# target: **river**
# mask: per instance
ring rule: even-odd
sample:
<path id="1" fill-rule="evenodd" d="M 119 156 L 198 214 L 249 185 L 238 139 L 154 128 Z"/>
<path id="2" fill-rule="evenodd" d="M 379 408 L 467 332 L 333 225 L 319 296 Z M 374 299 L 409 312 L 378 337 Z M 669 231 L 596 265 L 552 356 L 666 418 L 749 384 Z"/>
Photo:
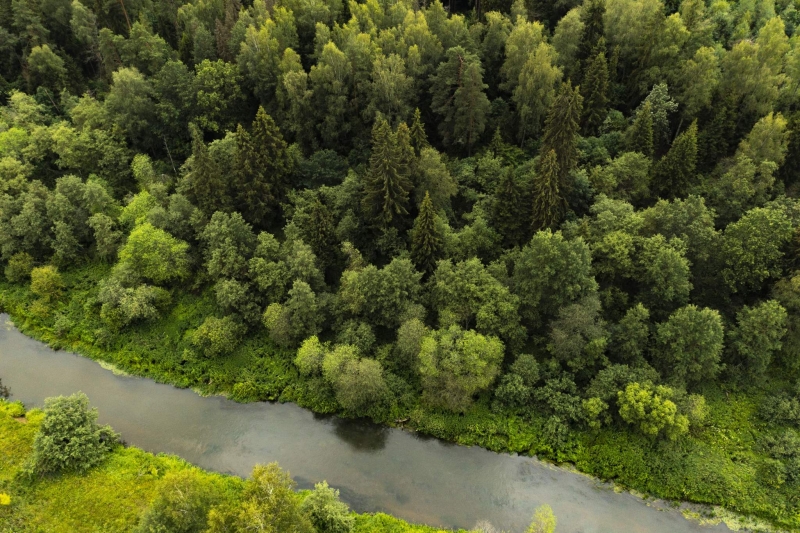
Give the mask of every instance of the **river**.
<path id="1" fill-rule="evenodd" d="M 0 377 L 11 390 L 12 398 L 31 406 L 42 406 L 44 398 L 83 391 L 98 409 L 100 422 L 110 424 L 127 442 L 148 451 L 175 454 L 205 469 L 247 476 L 255 464 L 276 461 L 306 489 L 322 479 L 341 490 L 342 499 L 361 512 L 386 512 L 408 520 L 448 528 L 471 528 L 481 519 L 508 531 L 523 532 L 536 506 L 549 503 L 557 514 L 559 533 L 665 533 L 729 531 L 724 525 L 703 526 L 685 519 L 680 512 L 660 502 L 646 502 L 628 493 L 615 493 L 608 484 L 526 457 L 491 452 L 480 448 L 458 446 L 405 431 L 331 417 L 320 417 L 293 404 L 261 403 L 239 404 L 221 397 L 202 397 L 193 392 L 141 378 L 116 375 L 88 358 L 55 350 L 16 331 L 6 315 L 0 313 Z"/>

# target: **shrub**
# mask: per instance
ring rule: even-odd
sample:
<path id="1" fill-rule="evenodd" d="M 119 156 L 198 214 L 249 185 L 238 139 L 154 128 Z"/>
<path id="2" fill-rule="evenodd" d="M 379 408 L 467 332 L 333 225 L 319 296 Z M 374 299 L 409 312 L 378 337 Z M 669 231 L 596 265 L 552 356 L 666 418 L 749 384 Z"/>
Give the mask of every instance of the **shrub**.
<path id="1" fill-rule="evenodd" d="M 51 302 L 59 298 L 64 287 L 63 281 L 60 274 L 55 266 L 49 265 L 32 269 L 31 274 L 31 292 L 38 296 L 43 300 L 47 302 Z"/>
<path id="2" fill-rule="evenodd" d="M 39 430 L 34 439 L 32 456 L 29 461 L 29 470 L 38 474 L 49 474 L 73 471 L 84 471 L 100 463 L 118 440 L 118 436 L 110 427 L 97 425 L 97 410 L 89 408 L 89 401 L 86 395 L 80 392 L 67 397 L 62 396 L 45 399 L 44 416 Z"/>
<path id="3" fill-rule="evenodd" d="M 624 390 L 618 393 L 619 412 L 621 417 L 630 424 L 636 425 L 644 434 L 654 437 L 658 435 L 663 431 L 669 439 L 673 440 L 688 431 L 689 421 L 685 415 L 679 414 L 676 404 L 669 399 L 673 395 L 672 390 L 667 387 L 661 386 L 652 387 L 648 382 L 643 385 L 637 383 L 630 383 Z"/>
<path id="4" fill-rule="evenodd" d="M 327 481 L 316 484 L 314 489 L 301 505 L 301 509 L 309 518 L 313 525 L 319 533 L 350 533 L 354 526 L 354 518 L 350 513 L 347 504 L 339 500 L 339 491 L 328 486 Z"/>
<path id="5" fill-rule="evenodd" d="M 208 511 L 217 498 L 212 486 L 200 473 L 189 470 L 168 473 L 161 482 L 156 497 L 150 506 L 143 514 L 135 533 L 191 533 L 206 530 Z"/>
<path id="6" fill-rule="evenodd" d="M 242 336 L 245 332 L 244 326 L 237 321 L 233 316 L 226 316 L 225 318 L 207 317 L 204 321 L 190 336 L 190 340 L 192 344 L 203 352 L 207 356 L 211 357 L 232 352 L 240 342 Z"/>
<path id="7" fill-rule="evenodd" d="M 24 252 L 20 252 L 11 257 L 5 269 L 5 275 L 8 280 L 15 283 L 20 283 L 29 278 L 33 269 L 34 261 L 33 257 Z"/>
<path id="8" fill-rule="evenodd" d="M 25 415 L 25 408 L 21 402 L 13 402 L 9 403 L 6 403 L 4 407 L 6 412 L 10 417 L 15 418 L 19 418 Z"/>

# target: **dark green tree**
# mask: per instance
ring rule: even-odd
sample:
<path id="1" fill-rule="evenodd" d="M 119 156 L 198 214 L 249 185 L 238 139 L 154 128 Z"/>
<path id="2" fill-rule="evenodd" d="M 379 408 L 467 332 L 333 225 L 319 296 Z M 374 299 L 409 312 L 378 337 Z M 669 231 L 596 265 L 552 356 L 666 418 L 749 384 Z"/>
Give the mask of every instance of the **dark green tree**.
<path id="1" fill-rule="evenodd" d="M 642 107 L 636 115 L 633 123 L 626 133 L 628 150 L 634 152 L 638 152 L 643 154 L 649 158 L 653 158 L 653 122 L 652 105 L 648 100 Z"/>
<path id="2" fill-rule="evenodd" d="M 264 227 L 270 218 L 275 219 L 279 214 L 279 204 L 285 195 L 288 184 L 287 179 L 291 169 L 291 160 L 287 152 L 287 146 L 279 129 L 267 112 L 260 106 L 250 132 L 239 126 L 236 135 L 237 152 L 232 186 L 236 196 L 236 206 L 247 221 L 257 227 Z"/>
<path id="3" fill-rule="evenodd" d="M 604 23 L 604 17 L 606 10 L 605 0 L 590 0 L 583 5 L 581 12 L 581 20 L 583 23 L 583 28 L 577 48 L 577 52 L 576 59 L 581 63 L 578 66 L 581 72 L 587 72 L 591 58 L 596 56 L 598 52 L 596 49 L 598 44 L 602 39 L 605 46 L 604 37 L 605 30 Z"/>
<path id="4" fill-rule="evenodd" d="M 515 177 L 513 170 L 509 168 L 504 171 L 495 193 L 492 214 L 492 224 L 502 237 L 506 248 L 521 244 L 525 239 L 528 229 L 525 221 L 529 219 L 529 208 L 525 193 Z"/>
<path id="5" fill-rule="evenodd" d="M 534 232 L 544 229 L 554 227 L 560 219 L 564 208 L 564 200 L 560 193 L 559 182 L 559 167 L 555 150 L 551 150 L 543 156 L 539 163 L 538 168 L 533 184 L 532 222 L 531 227 Z"/>
<path id="6" fill-rule="evenodd" d="M 584 98 L 583 121 L 584 131 L 589 135 L 596 135 L 603 123 L 608 113 L 608 102 L 609 74 L 605 51 L 605 39 L 601 38 L 595 50 L 595 54 L 587 61 L 584 77 L 581 87 L 581 91 Z"/>
<path id="7" fill-rule="evenodd" d="M 329 208 L 317 198 L 312 204 L 309 212 L 306 226 L 303 232 L 303 240 L 310 246 L 322 265 L 328 266 L 334 262 L 338 254 L 339 245 L 334 220 Z"/>
<path id="8" fill-rule="evenodd" d="M 548 114 L 544 133 L 540 150 L 540 154 L 545 155 L 552 150 L 555 154 L 558 167 L 558 183 L 560 191 L 565 194 L 571 189 L 570 174 L 576 168 L 578 161 L 577 136 L 579 131 L 583 100 L 578 87 L 573 88 L 568 80 L 563 84 Z"/>
<path id="9" fill-rule="evenodd" d="M 429 146 L 424 124 L 421 118 L 421 114 L 419 108 L 415 108 L 414 115 L 410 130 L 411 141 L 416 152 L 418 155 L 422 149 Z"/>
<path id="10" fill-rule="evenodd" d="M 192 156 L 185 167 L 188 171 L 184 177 L 179 189 L 199 208 L 207 215 L 211 215 L 217 211 L 230 211 L 232 207 L 232 201 L 230 197 L 226 175 L 214 159 L 209 153 L 208 147 L 203 140 L 203 133 L 196 125 L 190 124 L 189 126 L 192 138 Z"/>
<path id="11" fill-rule="evenodd" d="M 397 140 L 387 122 L 382 118 L 375 122 L 372 133 L 372 151 L 369 162 L 369 167 L 365 178 L 366 184 L 362 206 L 371 218 L 385 226 L 397 221 L 398 217 L 408 214 L 408 198 L 412 185 L 404 169 L 397 145 Z"/>
<path id="12" fill-rule="evenodd" d="M 691 186 L 696 180 L 695 174 L 697 159 L 697 125 L 696 120 L 687 130 L 680 134 L 671 147 L 668 153 L 654 166 L 653 171 L 652 187 L 663 197 L 685 197 L 688 193 Z"/>
<path id="13" fill-rule="evenodd" d="M 436 214 L 430 196 L 427 192 L 420 206 L 419 213 L 411 233 L 411 257 L 417 269 L 430 274 L 436 267 L 437 260 L 441 258 L 443 244 L 441 236 L 436 224 Z"/>

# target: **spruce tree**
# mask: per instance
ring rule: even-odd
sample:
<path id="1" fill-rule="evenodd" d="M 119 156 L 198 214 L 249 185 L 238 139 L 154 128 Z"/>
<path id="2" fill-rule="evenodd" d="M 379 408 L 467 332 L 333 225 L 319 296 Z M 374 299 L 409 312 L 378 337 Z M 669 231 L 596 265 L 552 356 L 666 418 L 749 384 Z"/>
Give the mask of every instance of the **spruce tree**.
<path id="1" fill-rule="evenodd" d="M 420 206 L 419 214 L 415 221 L 411 234 L 411 258 L 418 269 L 428 274 L 432 273 L 436 266 L 436 262 L 441 256 L 443 245 L 441 236 L 436 225 L 436 214 L 430 196 L 427 191 Z"/>
<path id="2" fill-rule="evenodd" d="M 606 10 L 605 0 L 590 0 L 584 4 L 581 13 L 581 19 L 583 23 L 583 29 L 578 46 L 576 59 L 579 63 L 578 67 L 581 73 L 588 71 L 589 62 L 591 58 L 596 57 L 597 53 L 596 49 L 598 44 L 604 36 L 604 17 Z M 605 45 L 604 39 L 602 44 Z"/>
<path id="3" fill-rule="evenodd" d="M 544 229 L 553 227 L 560 220 L 565 202 L 559 191 L 559 168 L 556 151 L 550 150 L 541 157 L 538 166 L 538 171 L 535 177 L 533 185 L 532 220 L 531 228 L 534 232 Z"/>
<path id="4" fill-rule="evenodd" d="M 365 193 L 362 203 L 365 212 L 380 224 L 386 226 L 397 220 L 398 216 L 407 215 L 408 196 L 412 186 L 410 181 L 404 171 L 395 136 L 387 122 L 382 118 L 375 122 L 372 133 L 372 151 L 370 157 L 368 170 L 365 179 Z"/>
<path id="5" fill-rule="evenodd" d="M 418 156 L 422 149 L 430 146 L 427 137 L 419 108 L 416 107 L 410 131 L 410 135 L 412 144 Z"/>
<path id="6" fill-rule="evenodd" d="M 523 243 L 528 229 L 525 222 L 528 218 L 530 211 L 527 204 L 530 198 L 524 192 L 515 178 L 513 170 L 506 169 L 496 190 L 492 214 L 492 225 L 503 238 L 504 247 L 512 247 Z"/>
<path id="7" fill-rule="evenodd" d="M 232 203 L 224 173 L 217 163 L 210 155 L 207 146 L 204 141 L 202 131 L 192 122 L 189 126 L 192 139 L 192 158 L 189 166 L 190 170 L 179 189 L 202 211 L 210 217 L 215 211 L 231 211 Z"/>
<path id="8" fill-rule="evenodd" d="M 652 183 L 654 188 L 663 198 L 682 197 L 686 196 L 691 186 L 695 181 L 695 175 L 697 159 L 697 124 L 695 120 L 688 129 L 679 135 L 666 155 L 654 166 Z"/>
<path id="9" fill-rule="evenodd" d="M 583 121 L 584 131 L 589 135 L 596 135 L 608 114 L 608 100 L 609 77 L 608 66 L 605 53 L 605 39 L 601 38 L 595 50 L 595 54 L 588 62 L 581 87 L 581 91 L 584 98 Z"/>
<path id="10" fill-rule="evenodd" d="M 290 170 L 290 159 L 287 153 L 287 146 L 276 123 L 260 106 L 250 132 L 238 125 L 236 137 L 237 150 L 236 165 L 234 172 L 234 189 L 236 196 L 236 207 L 247 221 L 257 227 L 265 227 L 268 217 L 277 215 L 280 203 L 286 192 L 288 175 Z"/>
<path id="11" fill-rule="evenodd" d="M 551 150 L 555 152 L 558 172 L 558 184 L 559 190 L 565 193 L 570 189 L 570 175 L 577 165 L 578 159 L 577 138 L 582 110 L 582 98 L 577 87 L 573 88 L 572 84 L 568 81 L 563 83 L 556 99 L 549 111 L 541 146 L 540 154 L 545 155 Z"/>
<path id="12" fill-rule="evenodd" d="M 399 173 L 405 178 L 409 180 L 414 173 L 416 160 L 416 155 L 411 142 L 411 134 L 409 129 L 404 121 L 398 125 L 395 135 L 398 156 L 400 164 L 399 169 Z"/>
<path id="13" fill-rule="evenodd" d="M 326 205 L 317 197 L 311 206 L 307 222 L 304 233 L 304 239 L 322 264 L 326 266 L 332 265 L 338 254 L 338 240 L 333 217 Z"/>
<path id="14" fill-rule="evenodd" d="M 653 158 L 653 120 L 651 102 L 646 102 L 638 112 L 633 123 L 626 133 L 627 139 L 628 150 L 641 153 L 650 158 Z"/>

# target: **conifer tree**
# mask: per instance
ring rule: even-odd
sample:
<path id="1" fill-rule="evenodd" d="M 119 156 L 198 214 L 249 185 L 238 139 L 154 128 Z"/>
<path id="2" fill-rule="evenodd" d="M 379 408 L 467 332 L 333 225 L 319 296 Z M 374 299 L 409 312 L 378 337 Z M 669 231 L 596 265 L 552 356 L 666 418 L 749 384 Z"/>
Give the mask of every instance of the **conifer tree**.
<path id="1" fill-rule="evenodd" d="M 627 132 L 627 142 L 629 151 L 638 152 L 652 159 L 654 150 L 653 145 L 653 120 L 651 102 L 646 102 L 638 112 L 633 123 Z"/>
<path id="2" fill-rule="evenodd" d="M 546 155 L 551 150 L 555 152 L 558 172 L 558 184 L 559 190 L 565 193 L 570 189 L 569 177 L 571 172 L 576 168 L 578 160 L 577 136 L 579 129 L 583 100 L 578 87 L 573 88 L 572 84 L 568 81 L 563 83 L 556 99 L 549 111 L 541 146 L 540 154 Z"/>
<path id="3" fill-rule="evenodd" d="M 652 183 L 655 190 L 664 198 L 685 197 L 694 181 L 697 159 L 697 124 L 695 120 L 688 129 L 679 135 L 666 155 L 654 166 Z"/>
<path id="4" fill-rule="evenodd" d="M 441 236 L 436 225 L 436 214 L 430 196 L 427 191 L 420 207 L 419 213 L 411 233 L 411 258 L 418 269 L 429 274 L 436 268 L 436 262 L 441 256 L 443 245 Z"/>
<path id="5" fill-rule="evenodd" d="M 423 123 L 421 119 L 421 114 L 419 108 L 415 108 L 414 116 L 410 130 L 410 135 L 412 144 L 418 156 L 422 149 L 429 146 L 429 144 Z"/>
<path id="6" fill-rule="evenodd" d="M 525 222 L 528 218 L 530 212 L 527 205 L 530 197 L 526 196 L 515 178 L 513 170 L 507 169 L 503 174 L 495 194 L 492 217 L 493 226 L 503 238 L 505 248 L 521 244 L 525 239 L 525 235 L 528 229 Z"/>
<path id="7" fill-rule="evenodd" d="M 408 214 L 407 208 L 409 192 L 412 188 L 411 183 L 404 171 L 397 144 L 397 140 L 387 122 L 382 118 L 375 122 L 372 133 L 372 151 L 370 157 L 368 170 L 365 178 L 366 182 L 365 193 L 362 203 L 364 210 L 374 219 L 384 226 L 391 224 L 399 216 Z"/>
<path id="8" fill-rule="evenodd" d="M 304 233 L 304 239 L 310 247 L 320 262 L 326 266 L 331 265 L 335 260 L 338 253 L 338 240 L 334 220 L 327 206 L 321 202 L 317 197 L 311 206 L 307 226 Z"/>
<path id="9" fill-rule="evenodd" d="M 409 129 L 404 121 L 398 125 L 395 135 L 398 157 L 400 162 L 399 171 L 401 175 L 408 179 L 413 175 L 416 159 L 416 155 L 412 146 L 411 140 L 411 134 Z"/>
<path id="10" fill-rule="evenodd" d="M 287 146 L 276 123 L 260 106 L 250 132 L 239 126 L 236 134 L 237 153 L 233 187 L 236 195 L 236 206 L 247 221 L 257 227 L 265 227 L 268 217 L 277 215 L 279 204 L 285 194 L 291 162 L 287 152 Z"/>
<path id="11" fill-rule="evenodd" d="M 595 50 L 595 54 L 587 63 L 581 90 L 584 99 L 583 120 L 584 131 L 590 135 L 596 134 L 603 123 L 608 113 L 608 97 L 609 77 L 608 66 L 605 53 L 605 39 L 601 37 Z"/>
<path id="12" fill-rule="evenodd" d="M 190 128 L 192 139 L 192 157 L 191 162 L 188 166 L 190 170 L 180 187 L 180 192 L 184 193 L 199 209 L 209 216 L 218 211 L 230 211 L 232 207 L 227 184 L 224 173 L 217 163 L 210 155 L 207 146 L 204 141 L 202 131 L 192 122 Z"/>
<path id="13" fill-rule="evenodd" d="M 560 220 L 563 210 L 564 200 L 559 191 L 559 167 L 556 151 L 551 149 L 541 157 L 533 185 L 532 222 L 532 228 L 533 232 L 552 227 Z"/>
<path id="14" fill-rule="evenodd" d="M 581 19 L 583 23 L 583 30 L 580 37 L 576 58 L 579 63 L 578 67 L 581 73 L 588 71 L 588 66 L 589 60 L 597 55 L 597 46 L 604 37 L 604 17 L 606 10 L 605 0 L 590 0 L 584 4 L 581 13 Z M 605 46 L 604 39 L 602 45 Z"/>

